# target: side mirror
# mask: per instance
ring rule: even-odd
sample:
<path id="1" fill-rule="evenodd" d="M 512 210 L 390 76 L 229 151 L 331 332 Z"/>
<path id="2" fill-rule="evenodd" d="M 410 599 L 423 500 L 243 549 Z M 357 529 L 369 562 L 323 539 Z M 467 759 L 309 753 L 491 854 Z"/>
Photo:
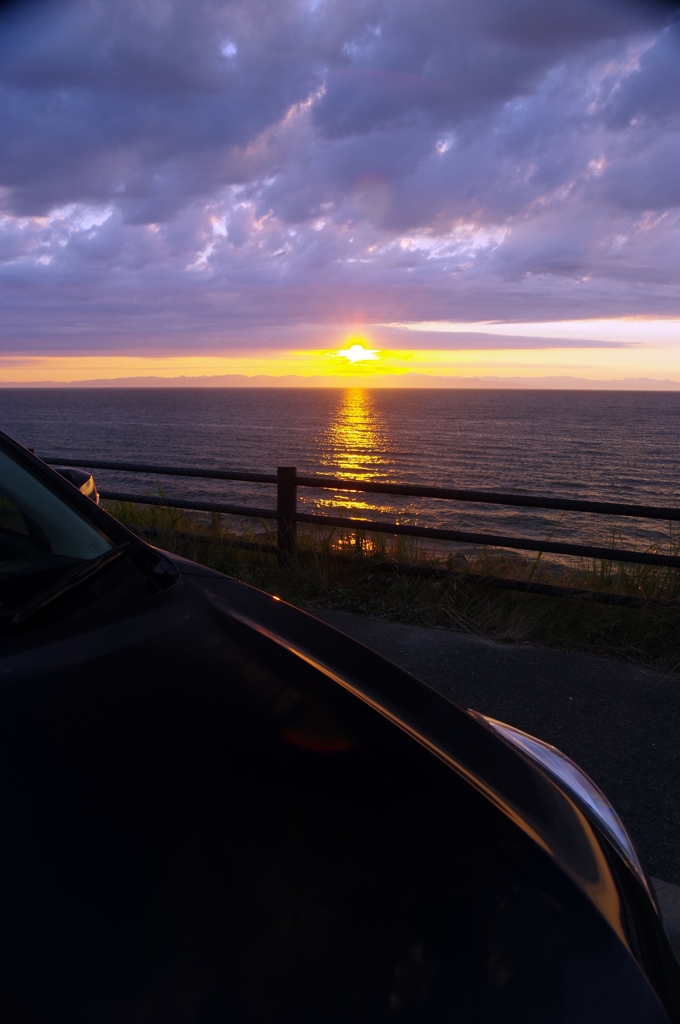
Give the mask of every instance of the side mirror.
<path id="1" fill-rule="evenodd" d="M 57 468 L 56 471 L 65 479 L 75 486 L 78 490 L 99 505 L 99 496 L 93 476 L 85 471 L 74 468 Z"/>

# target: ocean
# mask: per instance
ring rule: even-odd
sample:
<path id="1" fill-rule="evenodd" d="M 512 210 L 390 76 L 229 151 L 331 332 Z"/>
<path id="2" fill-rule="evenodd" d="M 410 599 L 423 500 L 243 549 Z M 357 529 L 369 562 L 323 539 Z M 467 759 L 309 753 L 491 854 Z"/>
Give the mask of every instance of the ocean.
<path id="1" fill-rule="evenodd" d="M 298 470 L 393 482 L 474 488 L 564 497 L 676 505 L 680 497 L 680 394 L 671 392 L 628 392 L 311 389 L 233 388 L 30 389 L 0 390 L 0 428 L 42 456 L 145 461 L 149 463 L 275 472 L 277 465 L 296 465 Z M 299 508 L 368 517 L 396 518 L 399 522 L 594 543 L 608 542 L 614 530 L 627 545 L 668 544 L 668 523 L 448 502 L 299 489 Z M 275 506 L 273 486 L 128 475 L 99 471 L 94 474 L 99 487 L 158 495 L 159 484 L 166 495 Z"/>

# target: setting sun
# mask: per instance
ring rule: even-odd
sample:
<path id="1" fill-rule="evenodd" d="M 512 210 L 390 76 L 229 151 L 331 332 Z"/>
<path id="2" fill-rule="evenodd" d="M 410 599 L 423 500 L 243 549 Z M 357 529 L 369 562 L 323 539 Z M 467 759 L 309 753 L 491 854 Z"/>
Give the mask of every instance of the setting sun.
<path id="1" fill-rule="evenodd" d="M 336 354 L 347 359 L 352 364 L 361 362 L 379 360 L 379 350 L 367 349 L 361 343 L 356 343 L 343 350 L 339 350 Z"/>

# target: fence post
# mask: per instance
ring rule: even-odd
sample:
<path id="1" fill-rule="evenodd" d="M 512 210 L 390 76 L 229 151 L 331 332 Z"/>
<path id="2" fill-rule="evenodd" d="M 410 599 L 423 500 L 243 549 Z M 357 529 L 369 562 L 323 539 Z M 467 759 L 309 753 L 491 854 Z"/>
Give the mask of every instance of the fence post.
<path id="1" fill-rule="evenodd" d="M 284 558 L 295 553 L 297 540 L 296 531 L 297 491 L 297 472 L 296 467 L 277 467 L 277 501 L 278 529 L 277 540 L 280 558 Z"/>

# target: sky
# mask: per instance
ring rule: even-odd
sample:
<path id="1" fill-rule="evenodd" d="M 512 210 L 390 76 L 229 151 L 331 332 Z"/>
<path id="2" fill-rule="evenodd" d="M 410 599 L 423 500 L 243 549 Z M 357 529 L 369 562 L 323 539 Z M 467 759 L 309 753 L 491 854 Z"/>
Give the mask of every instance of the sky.
<path id="1" fill-rule="evenodd" d="M 36 0 L 5 5 L 0 15 L 0 382 L 241 373 L 390 379 L 413 373 L 451 378 L 567 376 L 595 380 L 645 377 L 680 381 L 680 7 L 643 0 L 148 0 Z"/>

